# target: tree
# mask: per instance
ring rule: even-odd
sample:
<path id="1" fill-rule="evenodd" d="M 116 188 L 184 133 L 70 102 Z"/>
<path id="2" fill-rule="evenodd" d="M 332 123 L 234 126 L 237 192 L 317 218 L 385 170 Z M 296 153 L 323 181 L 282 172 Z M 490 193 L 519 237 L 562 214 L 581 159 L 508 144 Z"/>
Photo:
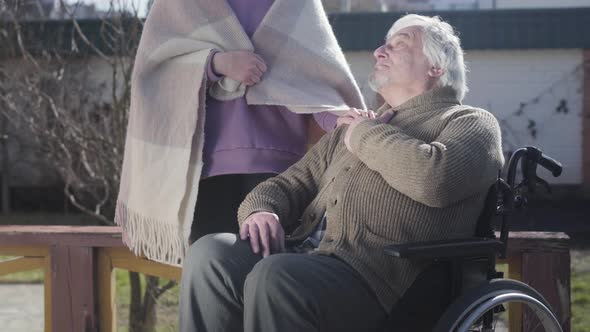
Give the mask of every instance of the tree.
<path id="1" fill-rule="evenodd" d="M 48 166 L 55 170 L 64 184 L 64 193 L 71 203 L 81 211 L 98 219 L 103 225 L 113 225 L 113 220 L 122 164 L 130 98 L 130 86 L 133 62 L 143 22 L 137 15 L 113 4 L 108 16 L 94 22 L 79 22 L 62 0 L 59 7 L 71 16 L 67 22 L 61 22 L 57 29 L 55 22 L 39 21 L 23 23 L 23 19 L 27 14 L 13 8 L 24 8 L 16 3 L 11 6 L 4 6 L 4 21 L 0 33 L 4 55 L 17 59 L 17 68 L 0 66 L 0 114 L 25 135 Z M 173 282 L 160 286 L 157 277 L 146 277 L 146 288 L 142 295 L 139 273 L 130 272 L 131 299 L 129 331 L 155 331 L 157 299 L 167 290 L 174 286 Z M 107 73 L 105 78 L 96 78 L 102 73 Z"/>

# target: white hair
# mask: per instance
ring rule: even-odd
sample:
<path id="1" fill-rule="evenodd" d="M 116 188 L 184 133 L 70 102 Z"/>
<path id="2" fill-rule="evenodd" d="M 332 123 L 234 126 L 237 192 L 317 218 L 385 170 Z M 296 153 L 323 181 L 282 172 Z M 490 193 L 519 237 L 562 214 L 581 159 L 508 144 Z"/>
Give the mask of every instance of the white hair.
<path id="1" fill-rule="evenodd" d="M 464 62 L 463 51 L 460 44 L 460 40 L 451 25 L 443 21 L 438 16 L 430 17 L 413 14 L 409 14 L 402 17 L 395 22 L 387 34 L 387 40 L 399 30 L 412 26 L 418 26 L 423 32 L 423 52 L 431 65 L 443 69 L 445 73 L 439 78 L 438 87 L 450 86 L 456 91 L 457 97 L 461 102 L 468 90 L 466 80 L 466 66 Z"/>

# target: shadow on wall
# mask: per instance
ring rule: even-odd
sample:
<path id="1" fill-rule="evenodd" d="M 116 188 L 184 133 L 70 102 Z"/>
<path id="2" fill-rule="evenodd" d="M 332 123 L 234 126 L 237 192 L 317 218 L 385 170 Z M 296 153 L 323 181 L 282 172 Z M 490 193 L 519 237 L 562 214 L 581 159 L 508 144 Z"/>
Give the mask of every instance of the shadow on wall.
<path id="1" fill-rule="evenodd" d="M 12 187 L 9 189 L 10 195 L 10 207 L 12 212 L 52 212 L 56 213 L 70 211 L 74 209 L 68 202 L 63 192 L 63 187 L 56 186 L 52 187 L 32 186 L 30 187 Z"/>

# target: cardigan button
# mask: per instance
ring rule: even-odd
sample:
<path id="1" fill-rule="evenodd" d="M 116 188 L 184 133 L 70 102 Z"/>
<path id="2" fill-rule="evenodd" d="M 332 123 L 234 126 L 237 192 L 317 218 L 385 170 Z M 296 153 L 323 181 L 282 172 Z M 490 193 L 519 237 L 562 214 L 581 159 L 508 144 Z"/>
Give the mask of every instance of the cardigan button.
<path id="1" fill-rule="evenodd" d="M 351 166 L 346 166 L 344 169 L 345 171 L 349 171 L 351 168 Z"/>
<path id="2" fill-rule="evenodd" d="M 315 219 L 316 215 L 314 213 L 310 213 L 312 214 L 309 214 L 309 218 L 311 219 Z"/>

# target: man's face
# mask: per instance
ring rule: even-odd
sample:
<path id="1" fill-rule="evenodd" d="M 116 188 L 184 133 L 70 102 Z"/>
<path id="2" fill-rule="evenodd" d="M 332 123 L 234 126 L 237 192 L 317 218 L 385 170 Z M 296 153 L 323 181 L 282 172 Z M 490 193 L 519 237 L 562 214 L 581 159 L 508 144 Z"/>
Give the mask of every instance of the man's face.
<path id="1" fill-rule="evenodd" d="M 432 67 L 423 53 L 422 30 L 416 26 L 411 26 L 400 30 L 386 40 L 385 44 L 374 51 L 374 55 L 376 62 L 374 69 L 369 78 L 369 85 L 377 92 L 381 92 L 384 88 L 388 88 L 398 86 L 405 88 L 423 88 L 431 78 L 429 77 L 428 70 Z"/>

